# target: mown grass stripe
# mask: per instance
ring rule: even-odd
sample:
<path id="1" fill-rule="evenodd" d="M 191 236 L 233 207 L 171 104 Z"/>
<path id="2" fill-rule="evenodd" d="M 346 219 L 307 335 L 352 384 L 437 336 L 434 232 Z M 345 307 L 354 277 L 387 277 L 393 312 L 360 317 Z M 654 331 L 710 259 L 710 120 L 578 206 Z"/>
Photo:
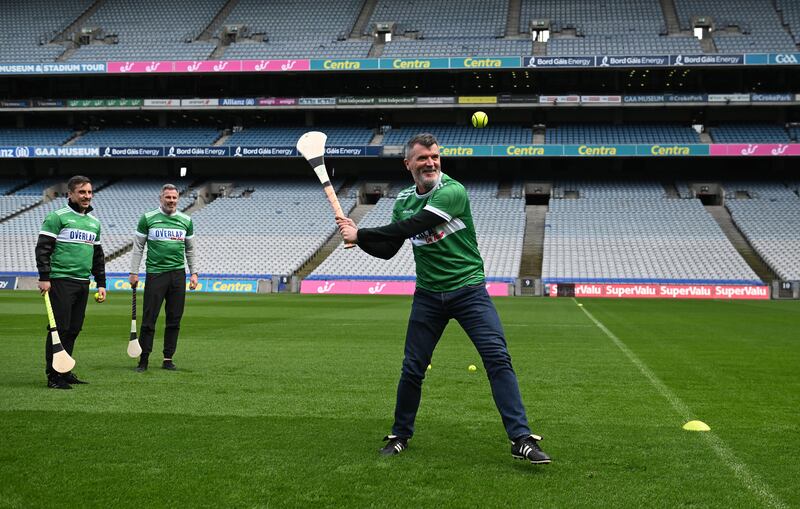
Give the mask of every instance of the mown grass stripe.
<path id="1" fill-rule="evenodd" d="M 730 448 L 716 435 L 712 432 L 702 432 L 701 434 L 714 452 L 727 467 L 731 469 L 744 485 L 749 490 L 770 507 L 783 509 L 788 507 L 773 493 L 769 486 L 752 473 L 744 463 L 738 459 Z M 593 315 L 585 306 L 578 307 L 623 353 L 651 384 L 670 404 L 684 422 L 693 419 L 693 414 L 687 405 L 658 378 L 646 364 L 634 353 L 628 348 L 626 344 Z M 577 305 L 577 300 L 573 299 Z"/>

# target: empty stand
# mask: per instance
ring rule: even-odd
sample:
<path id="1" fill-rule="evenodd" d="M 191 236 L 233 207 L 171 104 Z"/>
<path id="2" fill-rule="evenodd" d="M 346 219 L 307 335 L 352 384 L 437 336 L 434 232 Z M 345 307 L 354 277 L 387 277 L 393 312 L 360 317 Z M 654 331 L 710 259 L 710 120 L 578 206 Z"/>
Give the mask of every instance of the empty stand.
<path id="1" fill-rule="evenodd" d="M 328 40 L 297 40 L 293 41 L 249 41 L 233 43 L 225 50 L 224 58 L 233 60 L 240 59 L 265 59 L 288 58 L 336 58 L 345 59 L 349 58 L 360 59 L 367 58 L 372 44 L 371 40 L 332 41 Z"/>
<path id="2" fill-rule="evenodd" d="M 736 251 L 712 217 L 705 211 L 700 201 L 695 199 L 668 199 L 661 183 L 640 183 L 636 186 L 599 184 L 583 182 L 554 182 L 554 189 L 546 219 L 542 276 L 544 282 L 640 282 L 663 283 L 694 282 L 759 284 L 757 276 Z M 581 199 L 561 199 L 562 190 L 573 190 Z"/>
<path id="3" fill-rule="evenodd" d="M 588 35 L 581 37 L 559 37 L 550 39 L 547 46 L 547 54 L 555 56 L 598 55 L 626 55 L 630 54 L 655 55 L 681 54 L 683 53 L 698 54 L 703 52 L 698 39 L 689 36 L 681 37 L 634 34 L 623 33 L 615 35 Z"/>
<path id="4" fill-rule="evenodd" d="M 604 144 L 629 144 L 666 143 L 687 144 L 700 143 L 700 138 L 696 131 L 689 126 L 674 124 L 627 124 L 621 125 L 599 124 L 562 124 L 564 125 L 548 126 L 545 132 L 545 143 L 550 144 L 581 144 L 585 143 Z"/>
<path id="5" fill-rule="evenodd" d="M 211 146 L 219 137 L 221 133 L 214 128 L 199 127 L 195 128 L 159 128 L 155 127 L 145 128 L 132 128 L 111 127 L 98 130 L 91 130 L 76 139 L 73 144 L 79 146 L 170 146 L 175 145 L 184 146 Z"/>
<path id="6" fill-rule="evenodd" d="M 193 41 L 210 22 L 225 3 L 225 0 L 180 0 L 169 2 L 157 0 L 142 0 L 132 3 L 125 0 L 107 0 L 85 21 L 84 27 L 99 27 L 107 34 L 116 36 L 117 44 L 91 44 L 82 46 L 69 57 L 68 61 L 159 60 L 195 60 L 208 58 L 215 48 L 214 42 Z"/>
<path id="7" fill-rule="evenodd" d="M 363 0 L 337 0 L 321 2 L 312 0 L 280 0 L 266 4 L 258 0 L 240 0 L 225 20 L 224 25 L 242 25 L 252 34 L 262 34 L 260 38 L 233 43 L 225 50 L 224 59 L 303 58 L 366 58 L 372 45 L 371 40 L 344 40 L 351 31 L 360 13 Z"/>
<path id="8" fill-rule="evenodd" d="M 241 131 L 234 133 L 225 140 L 224 145 L 231 146 L 295 146 L 300 136 L 311 129 L 325 132 L 327 136 L 327 145 L 364 146 L 369 144 L 373 136 L 373 130 L 365 128 L 340 126 L 318 126 L 312 128 L 304 126 L 262 127 L 248 127 Z"/>
<path id="9" fill-rule="evenodd" d="M 527 40 L 512 39 L 466 38 L 460 37 L 449 39 L 426 39 L 422 40 L 404 39 L 395 39 L 385 44 L 382 57 L 391 58 L 440 57 L 465 56 L 517 56 L 530 55 L 532 51 L 531 41 Z"/>
<path id="10" fill-rule="evenodd" d="M 246 25 L 251 33 L 265 33 L 270 42 L 299 41 L 333 41 L 345 34 L 349 34 L 359 15 L 364 0 L 275 0 L 265 3 L 261 0 L 240 0 L 225 20 L 223 25 Z"/>
<path id="11" fill-rule="evenodd" d="M 73 134 L 72 129 L 62 128 L 27 128 L 23 129 L 0 129 L 0 145 L 5 146 L 56 146 L 61 145 L 71 138 Z"/>
<path id="12" fill-rule="evenodd" d="M 630 2 L 622 0 L 605 1 L 601 4 L 579 0 L 521 0 L 520 32 L 528 32 L 528 22 L 535 19 L 549 19 L 553 35 L 547 43 L 547 55 L 583 55 L 670 54 L 681 53 L 702 53 L 699 41 L 692 36 L 666 36 L 665 22 L 659 3 L 655 0 L 644 2 Z"/>
<path id="13" fill-rule="evenodd" d="M 781 16 L 783 22 L 790 28 L 795 44 L 800 44 L 800 4 L 795 0 L 776 0 L 775 4 L 777 8 L 779 16 Z"/>
<path id="14" fill-rule="evenodd" d="M 481 38 L 502 37 L 505 32 L 508 0 L 500 0 L 492 2 L 477 0 L 378 0 L 368 26 L 372 26 L 377 22 L 393 21 L 399 24 L 399 32 L 404 33 L 412 32 L 420 35 L 427 39 L 452 38 L 462 38 L 467 34 L 472 37 Z"/>
<path id="15" fill-rule="evenodd" d="M 8 196 L 0 196 L 0 220 L 2 220 L 37 203 L 41 198 L 36 196 L 16 195 Z"/>
<path id="16" fill-rule="evenodd" d="M 65 182 L 63 179 L 42 179 L 31 183 L 17 190 L 14 194 L 18 196 L 34 196 L 41 199 L 44 193 L 47 189 Z M 98 183 L 94 183 L 94 188 L 98 187 Z"/>
<path id="17" fill-rule="evenodd" d="M 402 126 L 395 126 L 385 134 L 383 145 L 403 145 L 413 136 L 420 133 L 427 132 L 434 134 L 442 145 L 454 145 L 463 144 L 470 145 L 513 144 L 530 144 L 532 140 L 532 132 L 530 128 L 517 125 L 506 125 L 502 124 L 492 125 L 491 129 L 475 129 L 471 127 L 442 124 L 423 124 L 425 125 Z"/>
<path id="18" fill-rule="evenodd" d="M 782 280 L 800 280 L 800 199 L 794 191 L 779 183 L 731 182 L 724 183 L 727 198 L 725 204 L 738 228 L 759 255 Z"/>
<path id="19" fill-rule="evenodd" d="M 787 143 L 791 141 L 788 133 L 784 127 L 776 124 L 722 124 L 709 130 L 713 140 L 718 143 Z"/>
<path id="20" fill-rule="evenodd" d="M 787 31 L 783 28 L 774 4 L 769 0 L 674 0 L 682 29 L 690 29 L 693 17 L 702 16 L 711 17 L 716 28 L 712 34 L 719 53 L 773 52 L 780 51 L 796 51 L 795 43 Z M 738 31 L 723 31 L 729 27 L 737 27 Z"/>
<path id="21" fill-rule="evenodd" d="M 52 39 L 85 11 L 94 2 L 90 0 L 60 0 L 56 2 L 45 0 L 7 0 L 2 3 L 3 12 L 0 18 L 0 62 L 52 62 L 65 51 L 65 47 L 57 44 L 48 44 Z"/>

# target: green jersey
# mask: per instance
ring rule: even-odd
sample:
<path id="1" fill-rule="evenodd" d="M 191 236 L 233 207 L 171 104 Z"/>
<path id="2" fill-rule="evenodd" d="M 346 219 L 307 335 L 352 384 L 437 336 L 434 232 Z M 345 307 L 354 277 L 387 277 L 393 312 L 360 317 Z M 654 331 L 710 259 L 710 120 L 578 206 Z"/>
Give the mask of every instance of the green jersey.
<path id="1" fill-rule="evenodd" d="M 79 213 L 67 206 L 49 213 L 46 217 L 39 233 L 56 239 L 55 247 L 50 260 L 51 269 L 50 278 L 68 278 L 82 280 L 88 280 L 91 273 L 94 250 L 94 246 L 100 244 L 100 223 L 98 219 L 89 213 Z"/>
<path id="2" fill-rule="evenodd" d="M 398 194 L 393 211 L 392 222 L 407 219 L 424 209 L 441 217 L 443 222 L 432 229 L 411 238 L 416 266 L 417 279 L 416 284 L 423 289 L 436 292 L 452 291 L 465 286 L 483 283 L 485 278 L 483 261 L 479 251 L 467 193 L 463 185 L 443 173 L 439 185 L 424 195 L 418 195 L 415 185 L 405 189 Z"/>
<path id="3" fill-rule="evenodd" d="M 178 211 L 171 215 L 164 214 L 160 208 L 146 213 L 141 217 L 135 234 L 147 238 L 146 273 L 159 273 L 176 270 L 183 270 L 185 266 L 185 240 L 193 237 L 193 224 L 190 216 Z"/>

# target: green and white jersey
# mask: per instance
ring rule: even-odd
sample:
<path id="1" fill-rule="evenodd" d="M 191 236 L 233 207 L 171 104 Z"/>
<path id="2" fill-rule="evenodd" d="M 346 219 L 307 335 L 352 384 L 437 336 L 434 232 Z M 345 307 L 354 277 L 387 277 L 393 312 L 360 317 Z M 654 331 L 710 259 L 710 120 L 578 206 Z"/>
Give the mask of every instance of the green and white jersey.
<path id="1" fill-rule="evenodd" d="M 185 240 L 193 237 L 193 224 L 190 216 L 178 211 L 170 215 L 163 213 L 159 208 L 143 214 L 139 222 L 136 234 L 147 239 L 147 248 L 146 269 L 147 273 L 160 273 L 175 270 L 183 270 L 185 266 Z"/>
<path id="2" fill-rule="evenodd" d="M 417 279 L 416 284 L 423 289 L 435 292 L 453 291 L 464 286 L 483 283 L 485 278 L 483 261 L 479 251 L 467 192 L 462 184 L 443 173 L 439 183 L 435 188 L 423 195 L 418 194 L 415 185 L 405 189 L 399 193 L 393 210 L 393 222 L 404 220 L 418 213 L 423 209 L 434 213 L 442 218 L 443 222 L 432 229 L 411 238 L 416 266 Z"/>
<path id="3" fill-rule="evenodd" d="M 50 260 L 51 266 L 50 279 L 67 278 L 83 280 L 88 280 L 92 269 L 94 246 L 100 244 L 100 221 L 89 213 L 79 213 L 67 206 L 47 214 L 39 233 L 56 239 L 55 247 Z"/>

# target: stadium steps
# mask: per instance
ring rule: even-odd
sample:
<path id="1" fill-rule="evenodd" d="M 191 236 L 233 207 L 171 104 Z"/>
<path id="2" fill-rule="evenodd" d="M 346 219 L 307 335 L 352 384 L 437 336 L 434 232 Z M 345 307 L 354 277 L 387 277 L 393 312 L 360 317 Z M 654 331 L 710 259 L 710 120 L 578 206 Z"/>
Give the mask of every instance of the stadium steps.
<path id="1" fill-rule="evenodd" d="M 707 205 L 705 208 L 718 224 L 728 239 L 740 255 L 753 270 L 762 281 L 768 283 L 778 278 L 752 247 L 740 231 L 733 221 L 728 210 L 723 205 Z"/>
<path id="2" fill-rule="evenodd" d="M 519 26 L 521 13 L 521 0 L 509 0 L 507 14 L 507 22 L 505 30 L 506 37 L 515 38 L 520 36 L 520 30 Z"/>
<path id="3" fill-rule="evenodd" d="M 229 0 L 218 12 L 203 31 L 199 35 L 196 40 L 203 41 L 210 41 L 216 32 L 227 19 L 231 12 L 238 4 L 240 0 Z M 220 42 L 212 54 L 209 58 L 214 59 L 220 57 L 223 52 L 224 54 L 225 47 Z M 220 55 L 214 55 L 221 47 L 222 49 Z"/>
<path id="4" fill-rule="evenodd" d="M 60 32 L 53 37 L 50 42 L 58 43 L 63 42 L 73 42 L 71 36 L 71 35 L 79 30 L 84 24 L 98 9 L 104 5 L 105 0 L 96 0 L 93 4 L 88 7 L 81 15 Z M 59 61 L 66 60 L 65 53 L 55 60 Z"/>
<path id="5" fill-rule="evenodd" d="M 705 37 L 699 41 L 704 53 L 708 54 L 711 53 L 718 53 L 716 45 L 712 37 Z"/>
<path id="6" fill-rule="evenodd" d="M 526 220 L 519 274 L 522 277 L 529 277 L 540 278 L 542 272 L 545 218 L 548 209 L 548 205 L 527 205 L 525 208 Z"/>
<path id="7" fill-rule="evenodd" d="M 115 183 L 119 182 L 123 179 L 121 178 L 109 178 L 109 179 L 105 181 L 106 182 L 96 187 L 95 188 L 93 183 L 93 193 L 95 193 L 104 189 L 107 188 Z"/>
<path id="8" fill-rule="evenodd" d="M 669 199 L 679 199 L 680 196 L 673 182 L 665 181 L 661 183 L 665 190 L 666 194 Z"/>
<path id="9" fill-rule="evenodd" d="M 133 249 L 133 242 L 129 242 L 122 247 L 112 252 L 108 253 L 109 252 L 104 252 L 105 257 L 104 258 L 105 263 L 109 262 L 124 255 L 129 252 Z"/>
<path id="10" fill-rule="evenodd" d="M 217 197 L 212 195 L 213 197 L 207 201 L 199 196 L 194 200 L 191 205 L 182 211 L 182 212 L 190 215 L 199 210 L 203 208 Z M 191 194 L 199 186 L 200 182 L 192 182 L 183 194 Z"/>
<path id="11" fill-rule="evenodd" d="M 363 36 L 370 20 L 373 14 L 378 1 L 376 0 L 366 0 L 349 36 L 352 39 L 361 39 Z"/>
<path id="12" fill-rule="evenodd" d="M 499 198 L 511 198 L 511 193 L 514 182 L 510 180 L 507 180 L 499 182 L 498 189 L 496 197 Z"/>
<path id="13" fill-rule="evenodd" d="M 787 22 L 787 18 L 785 13 L 778 6 L 775 0 L 770 0 L 770 3 L 773 9 L 775 10 L 780 22 L 781 26 L 792 39 L 795 40 L 795 35 L 792 31 L 792 26 Z M 800 48 L 800 45 L 796 45 L 796 46 Z"/>
<path id="14" fill-rule="evenodd" d="M 60 62 L 66 61 L 68 60 L 78 51 L 79 47 L 67 47 L 64 52 L 57 57 L 55 61 Z"/>
<path id="15" fill-rule="evenodd" d="M 376 133 L 371 140 L 370 139 L 369 145 L 382 145 L 385 134 L 381 133 Z"/>
<path id="16" fill-rule="evenodd" d="M 226 130 L 227 131 L 223 131 L 222 135 L 213 143 L 213 146 L 223 146 L 232 135 L 232 133 Z"/>
<path id="17" fill-rule="evenodd" d="M 710 144 L 714 143 L 713 142 L 709 132 L 704 132 L 699 134 L 700 139 L 701 143 Z"/>
<path id="18" fill-rule="evenodd" d="M 357 179 L 353 177 L 349 177 L 344 181 L 340 187 L 336 190 L 337 196 L 342 197 L 348 196 L 350 191 L 352 187 L 357 181 Z"/>
<path id="19" fill-rule="evenodd" d="M 342 240 L 338 232 L 334 232 L 324 245 L 304 264 L 298 270 L 294 275 L 299 280 L 303 280 L 321 264 L 342 242 Z M 375 206 L 371 204 L 358 204 L 349 212 L 348 216 L 357 223 Z M 340 192 L 340 196 L 346 196 Z"/>
<path id="20" fill-rule="evenodd" d="M 541 145 L 545 144 L 545 132 L 546 130 L 544 126 L 534 126 L 532 134 L 532 143 L 536 145 Z"/>
<path id="21" fill-rule="evenodd" d="M 49 201 L 48 199 L 44 199 L 32 204 L 29 206 L 15 212 L 7 216 L 0 218 L 0 223 L 6 222 L 20 215 Z"/>
<path id="22" fill-rule="evenodd" d="M 673 0 L 660 0 L 660 3 L 667 29 L 667 34 L 677 34 L 681 33 L 676 7 Z"/>
<path id="23" fill-rule="evenodd" d="M 535 56 L 547 56 L 547 43 L 543 42 L 534 42 L 533 47 L 532 54 Z"/>
<path id="24" fill-rule="evenodd" d="M 72 137 L 62 144 L 62 146 L 68 146 L 72 145 L 85 134 L 89 131 L 85 130 L 80 130 L 82 131 L 77 131 L 73 133 Z"/>
<path id="25" fill-rule="evenodd" d="M 18 191 L 22 189 L 31 185 L 36 182 L 36 179 L 29 179 L 24 181 L 16 186 L 12 188 L 7 192 L 6 191 L 5 195 L 12 195 L 16 193 Z"/>
<path id="26" fill-rule="evenodd" d="M 370 48 L 368 54 L 368 58 L 377 58 L 381 57 L 386 43 L 376 40 L 375 40 Z"/>

